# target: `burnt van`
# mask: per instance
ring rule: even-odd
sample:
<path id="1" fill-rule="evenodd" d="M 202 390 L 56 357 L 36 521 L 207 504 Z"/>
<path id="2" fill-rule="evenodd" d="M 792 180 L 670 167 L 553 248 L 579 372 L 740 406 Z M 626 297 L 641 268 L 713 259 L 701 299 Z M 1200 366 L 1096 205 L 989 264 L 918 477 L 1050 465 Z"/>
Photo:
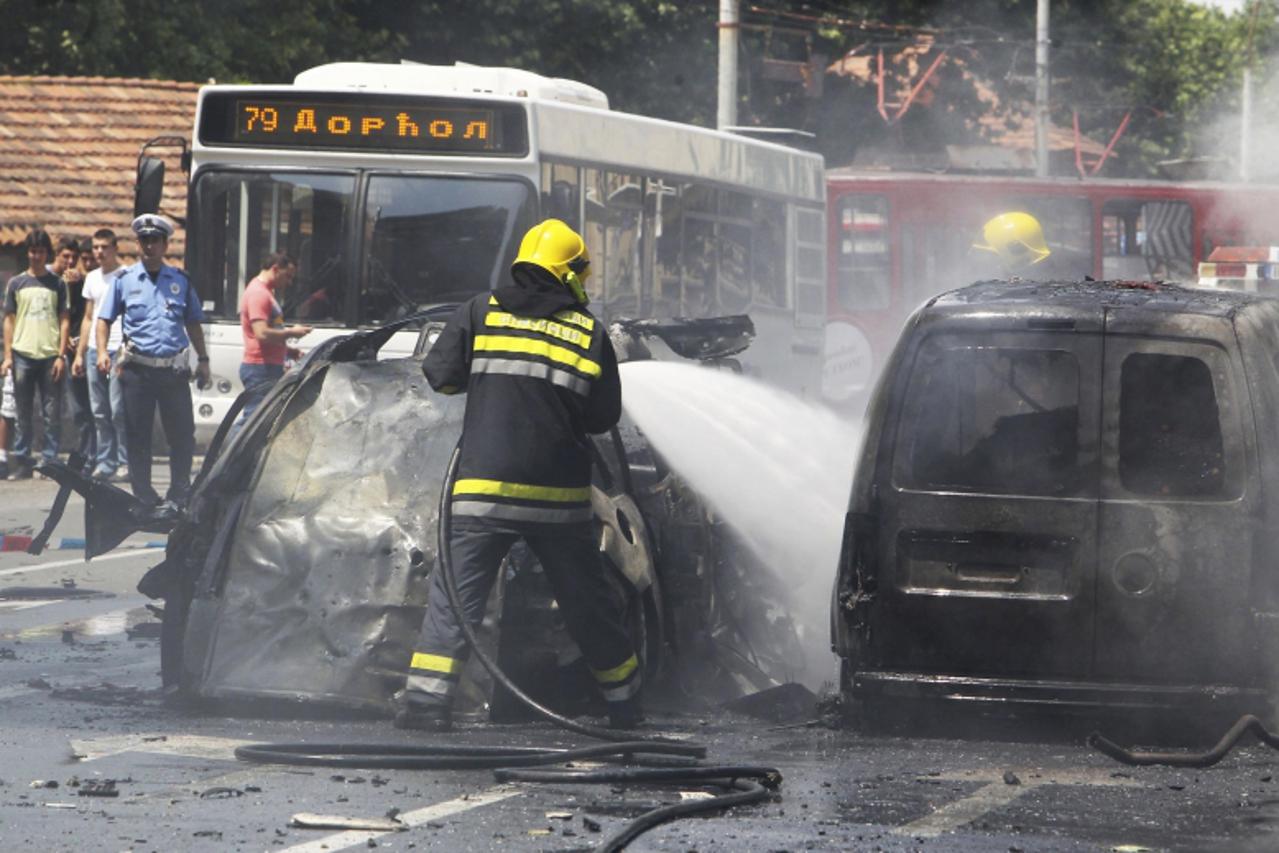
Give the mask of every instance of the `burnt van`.
<path id="1" fill-rule="evenodd" d="M 868 712 L 880 703 L 913 700 L 994 708 L 1130 709 L 1270 713 L 1273 689 L 1279 594 L 1279 303 L 1256 295 L 1133 282 L 1038 283 L 996 280 L 949 292 L 923 305 L 909 321 L 869 404 L 866 436 L 853 485 L 832 608 L 833 645 L 842 662 L 841 686 L 848 707 Z"/>

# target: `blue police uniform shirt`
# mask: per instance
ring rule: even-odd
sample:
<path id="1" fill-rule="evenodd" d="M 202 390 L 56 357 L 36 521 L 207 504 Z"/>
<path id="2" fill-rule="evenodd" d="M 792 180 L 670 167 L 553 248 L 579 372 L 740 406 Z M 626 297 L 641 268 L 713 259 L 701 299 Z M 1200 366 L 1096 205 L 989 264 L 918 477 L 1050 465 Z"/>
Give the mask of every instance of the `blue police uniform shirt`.
<path id="1" fill-rule="evenodd" d="M 148 357 L 171 357 L 190 345 L 185 324 L 204 321 L 201 303 L 184 272 L 163 264 L 154 281 L 142 263 L 138 261 L 117 277 L 105 295 L 99 318 L 109 322 L 122 315 L 122 333 L 136 351 Z"/>

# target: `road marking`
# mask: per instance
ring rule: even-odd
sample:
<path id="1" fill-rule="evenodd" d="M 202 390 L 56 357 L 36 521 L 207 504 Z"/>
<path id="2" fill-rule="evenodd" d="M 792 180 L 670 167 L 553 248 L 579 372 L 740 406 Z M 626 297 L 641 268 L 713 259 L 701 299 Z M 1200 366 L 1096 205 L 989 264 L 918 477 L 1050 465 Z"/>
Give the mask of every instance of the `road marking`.
<path id="1" fill-rule="evenodd" d="M 17 611 L 29 609 L 62 602 L 66 599 L 50 599 L 46 600 L 8 601 L 0 601 L 0 611 Z"/>
<path id="2" fill-rule="evenodd" d="M 519 795 L 521 790 L 513 786 L 499 785 L 476 794 L 468 795 L 398 815 L 398 819 L 407 827 L 414 827 L 504 800 Z M 365 846 L 370 840 L 399 833 L 395 832 L 354 830 L 334 834 L 283 849 L 282 853 L 329 853 L 357 846 Z"/>
<path id="3" fill-rule="evenodd" d="M 32 639 L 51 636 L 68 631 L 79 637 L 101 637 L 124 633 L 127 627 L 127 614 L 142 608 L 142 603 L 129 607 L 105 612 L 95 616 L 30 627 L 13 632 L 0 633 L 0 639 L 10 640 L 17 639 Z"/>
<path id="4" fill-rule="evenodd" d="M 93 562 L 88 562 L 82 558 L 58 561 L 47 563 L 33 563 L 22 567 L 0 570 L 0 577 L 80 565 L 87 565 L 92 566 L 94 562 L 112 560 L 142 556 L 157 557 L 156 549 L 139 548 L 137 549 L 103 555 L 93 558 Z"/>
<path id="5" fill-rule="evenodd" d="M 234 750 L 241 746 L 252 745 L 254 741 L 215 737 L 153 733 L 117 736 L 85 740 L 74 740 L 70 742 L 72 751 L 84 762 L 91 761 L 128 752 L 175 755 L 194 758 L 235 761 Z"/>
<path id="6" fill-rule="evenodd" d="M 1029 769 L 1013 771 L 1020 780 L 1019 784 L 1007 784 L 1002 773 L 997 776 L 990 770 L 958 772 L 924 778 L 929 780 L 968 781 L 984 781 L 988 783 L 967 796 L 939 808 L 929 815 L 892 830 L 893 834 L 925 838 L 932 838 L 966 825 L 988 813 L 1009 804 L 1024 794 L 1039 787 L 1051 785 L 1126 786 L 1140 786 L 1139 782 L 1127 778 L 1111 776 L 1113 771 L 1100 769 L 1067 769 L 1055 770 Z"/>

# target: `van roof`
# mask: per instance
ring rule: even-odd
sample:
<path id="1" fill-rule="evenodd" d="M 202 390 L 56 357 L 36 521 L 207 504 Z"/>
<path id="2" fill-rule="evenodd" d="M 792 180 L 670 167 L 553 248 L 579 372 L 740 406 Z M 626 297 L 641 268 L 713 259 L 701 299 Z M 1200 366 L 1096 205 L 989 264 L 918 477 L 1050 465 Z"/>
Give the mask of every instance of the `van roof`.
<path id="1" fill-rule="evenodd" d="M 1151 311 L 1229 317 L 1250 306 L 1259 303 L 1275 303 L 1271 297 L 1236 291 L 1184 287 L 1172 284 L 1138 281 L 1051 281 L 1045 282 L 1014 279 L 984 281 L 937 296 L 926 309 L 948 314 L 966 314 L 977 308 L 982 314 L 996 307 L 1006 314 L 1039 314 L 1048 308 L 1055 317 L 1095 316 L 1099 310 L 1109 308 L 1127 308 Z"/>

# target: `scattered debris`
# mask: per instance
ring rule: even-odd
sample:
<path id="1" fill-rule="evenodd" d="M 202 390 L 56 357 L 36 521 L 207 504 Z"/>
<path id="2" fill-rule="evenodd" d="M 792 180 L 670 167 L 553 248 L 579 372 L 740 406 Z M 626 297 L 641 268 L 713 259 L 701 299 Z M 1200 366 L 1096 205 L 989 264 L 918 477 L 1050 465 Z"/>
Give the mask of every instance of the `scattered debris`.
<path id="1" fill-rule="evenodd" d="M 1020 785 L 1021 781 L 1017 774 L 1010 770 L 1003 773 L 1003 782 L 1008 785 Z"/>
<path id="2" fill-rule="evenodd" d="M 383 818 L 358 818 L 308 813 L 297 813 L 291 817 L 290 826 L 299 828 L 386 831 L 403 831 L 409 828 L 397 820 Z"/>
<path id="3" fill-rule="evenodd" d="M 51 690 L 52 686 L 49 682 L 42 678 L 33 678 L 25 682 L 26 686 L 34 689 Z"/>
<path id="4" fill-rule="evenodd" d="M 205 790 L 198 795 L 202 799 L 225 799 L 236 798 L 244 795 L 244 791 L 237 788 L 222 786 L 216 786 Z"/>
<path id="5" fill-rule="evenodd" d="M 78 586 L 74 578 L 66 577 L 60 580 L 61 586 L 65 589 L 74 589 Z"/>
<path id="6" fill-rule="evenodd" d="M 55 809 L 77 809 L 78 805 L 74 803 L 47 802 L 42 804 L 43 807 Z"/>
<path id="7" fill-rule="evenodd" d="M 59 783 L 55 780 L 34 780 L 29 785 L 30 788 L 35 789 L 56 789 L 59 787 Z"/>
<path id="8" fill-rule="evenodd" d="M 549 820 L 563 820 L 567 821 L 572 819 L 574 813 L 567 811 L 549 811 L 545 813 L 545 817 Z"/>
<path id="9" fill-rule="evenodd" d="M 166 742 L 168 738 L 164 735 L 159 735 L 157 736 L 143 737 L 142 740 L 144 742 Z"/>
<path id="10" fill-rule="evenodd" d="M 597 833 L 601 831 L 601 824 L 598 822 L 586 816 L 582 816 L 583 824 L 588 831 Z"/>
<path id="11" fill-rule="evenodd" d="M 553 835 L 553 830 L 550 828 L 534 828 L 527 830 L 526 834 L 537 837 Z"/>
<path id="12" fill-rule="evenodd" d="M 757 692 L 728 702 L 723 707 L 727 710 L 775 723 L 788 723 L 803 722 L 807 724 L 814 716 L 818 698 L 810 689 L 799 683 L 791 682 Z"/>
<path id="13" fill-rule="evenodd" d="M 136 624 L 136 625 L 126 628 L 126 637 L 131 640 L 138 639 L 160 639 L 163 623 L 156 621 L 149 621 Z"/>
<path id="14" fill-rule="evenodd" d="M 222 838 L 222 832 L 217 830 L 201 830 L 193 833 L 193 837 L 202 838 L 209 838 L 220 841 Z"/>
<path id="15" fill-rule="evenodd" d="M 0 648 L 0 660 L 16 660 L 17 658 L 16 652 L 12 649 L 8 648 Z"/>
<path id="16" fill-rule="evenodd" d="M 714 795 L 708 792 L 702 791 L 680 791 L 679 796 L 682 801 L 689 801 L 714 799 Z"/>
<path id="17" fill-rule="evenodd" d="M 104 779 L 100 780 L 85 780 L 79 784 L 78 796 L 103 797 L 118 797 L 119 791 L 116 786 L 116 780 L 112 779 Z"/>

